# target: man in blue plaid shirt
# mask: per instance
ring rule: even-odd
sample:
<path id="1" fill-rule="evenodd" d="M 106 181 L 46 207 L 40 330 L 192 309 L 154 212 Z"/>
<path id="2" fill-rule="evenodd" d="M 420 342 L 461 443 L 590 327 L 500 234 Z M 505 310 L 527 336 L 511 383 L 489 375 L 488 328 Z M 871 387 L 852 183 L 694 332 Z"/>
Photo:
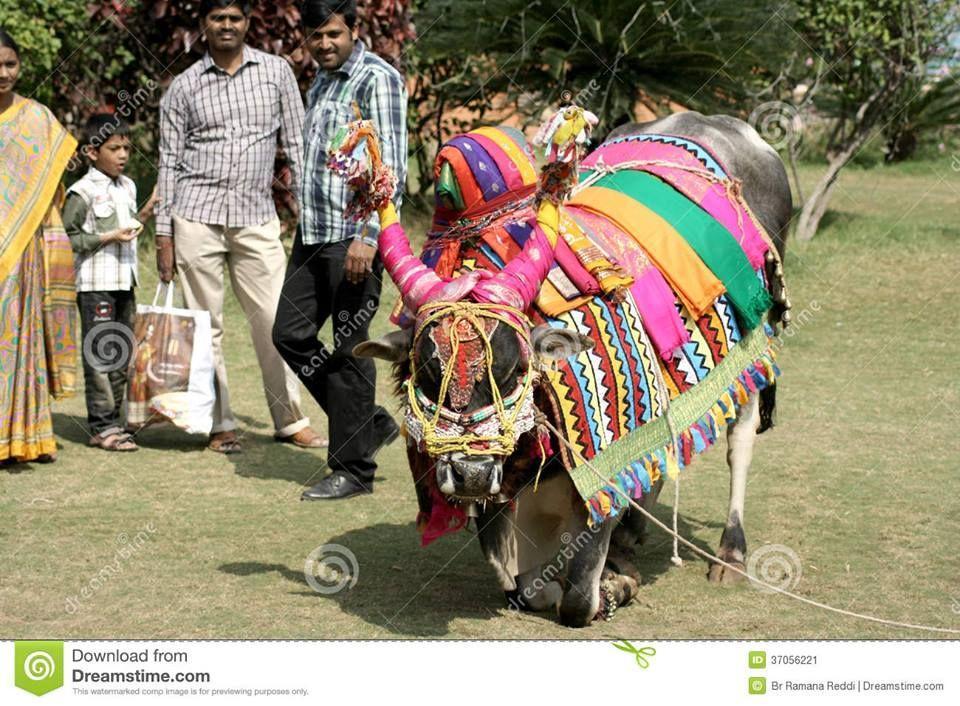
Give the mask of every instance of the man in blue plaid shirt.
<path id="1" fill-rule="evenodd" d="M 346 217 L 347 183 L 326 168 L 328 144 L 338 129 L 355 119 L 355 106 L 377 126 L 385 162 L 395 170 L 401 185 L 405 183 L 407 152 L 406 110 L 407 94 L 403 78 L 394 68 L 368 50 L 358 38 L 356 0 L 306 0 L 301 9 L 308 49 L 321 69 L 307 96 L 304 175 L 301 193 L 300 224 L 291 255 L 273 332 L 274 344 L 329 417 L 329 464 L 332 474 L 304 493 L 303 499 L 336 499 L 373 491 L 376 452 L 399 435 L 398 425 L 375 400 L 376 369 L 372 360 L 353 358 L 352 347 L 368 338 L 369 325 L 378 308 L 383 270 L 377 252 L 379 225 L 376 215 L 368 223 L 356 223 Z M 333 322 L 333 347 L 328 349 L 318 339 L 318 332 L 328 318 Z"/>

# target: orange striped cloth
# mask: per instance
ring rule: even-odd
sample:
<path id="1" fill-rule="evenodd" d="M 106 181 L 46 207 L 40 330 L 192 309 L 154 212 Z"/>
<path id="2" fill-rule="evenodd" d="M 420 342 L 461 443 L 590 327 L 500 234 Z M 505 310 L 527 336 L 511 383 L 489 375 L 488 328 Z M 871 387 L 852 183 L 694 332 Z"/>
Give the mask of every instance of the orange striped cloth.
<path id="1" fill-rule="evenodd" d="M 568 203 L 599 214 L 611 221 L 637 241 L 664 276 L 687 308 L 698 317 L 703 315 L 712 305 L 715 299 L 725 292 L 724 285 L 707 267 L 700 258 L 673 227 L 659 216 L 639 202 L 620 192 L 602 187 L 590 187 L 573 196 Z"/>

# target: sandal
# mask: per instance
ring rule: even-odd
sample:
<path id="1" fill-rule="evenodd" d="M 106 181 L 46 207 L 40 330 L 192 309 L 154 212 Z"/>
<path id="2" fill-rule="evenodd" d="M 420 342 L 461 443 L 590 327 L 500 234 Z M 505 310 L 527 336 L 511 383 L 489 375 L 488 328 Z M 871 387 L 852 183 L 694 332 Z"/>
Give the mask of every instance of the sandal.
<path id="1" fill-rule="evenodd" d="M 110 432 L 96 435 L 89 440 L 88 446 L 114 452 L 134 452 L 140 450 L 130 434 L 123 432 Z"/>
<path id="2" fill-rule="evenodd" d="M 233 432 L 219 432 L 211 436 L 208 446 L 210 450 L 228 455 L 241 453 L 242 449 L 241 442 Z"/>

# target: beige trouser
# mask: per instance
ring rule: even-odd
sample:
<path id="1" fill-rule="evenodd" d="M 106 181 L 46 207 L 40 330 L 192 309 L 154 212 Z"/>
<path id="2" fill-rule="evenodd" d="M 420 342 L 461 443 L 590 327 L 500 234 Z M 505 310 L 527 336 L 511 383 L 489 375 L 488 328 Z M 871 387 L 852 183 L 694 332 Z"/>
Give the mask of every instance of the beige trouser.
<path id="1" fill-rule="evenodd" d="M 280 222 L 276 219 L 261 226 L 234 228 L 197 223 L 173 216 L 177 269 L 188 308 L 209 311 L 211 317 L 217 400 L 214 410 L 213 432 L 235 430 L 237 424 L 230 407 L 226 367 L 223 352 L 223 336 L 224 264 L 228 267 L 232 285 L 248 323 L 263 379 L 264 390 L 277 436 L 287 437 L 310 425 L 300 410 L 299 382 L 272 344 L 272 330 L 285 275 L 286 255 L 280 239 Z"/>

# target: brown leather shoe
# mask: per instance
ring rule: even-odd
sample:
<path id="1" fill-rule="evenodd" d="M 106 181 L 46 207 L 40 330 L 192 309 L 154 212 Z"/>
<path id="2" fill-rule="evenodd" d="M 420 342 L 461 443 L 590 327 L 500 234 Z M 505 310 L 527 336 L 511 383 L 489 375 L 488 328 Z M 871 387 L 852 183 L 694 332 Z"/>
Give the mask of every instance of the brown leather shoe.
<path id="1" fill-rule="evenodd" d="M 309 426 L 292 435 L 284 437 L 275 437 L 275 440 L 280 443 L 289 443 L 301 448 L 312 449 L 320 449 L 329 447 L 329 442 L 318 434 Z"/>

